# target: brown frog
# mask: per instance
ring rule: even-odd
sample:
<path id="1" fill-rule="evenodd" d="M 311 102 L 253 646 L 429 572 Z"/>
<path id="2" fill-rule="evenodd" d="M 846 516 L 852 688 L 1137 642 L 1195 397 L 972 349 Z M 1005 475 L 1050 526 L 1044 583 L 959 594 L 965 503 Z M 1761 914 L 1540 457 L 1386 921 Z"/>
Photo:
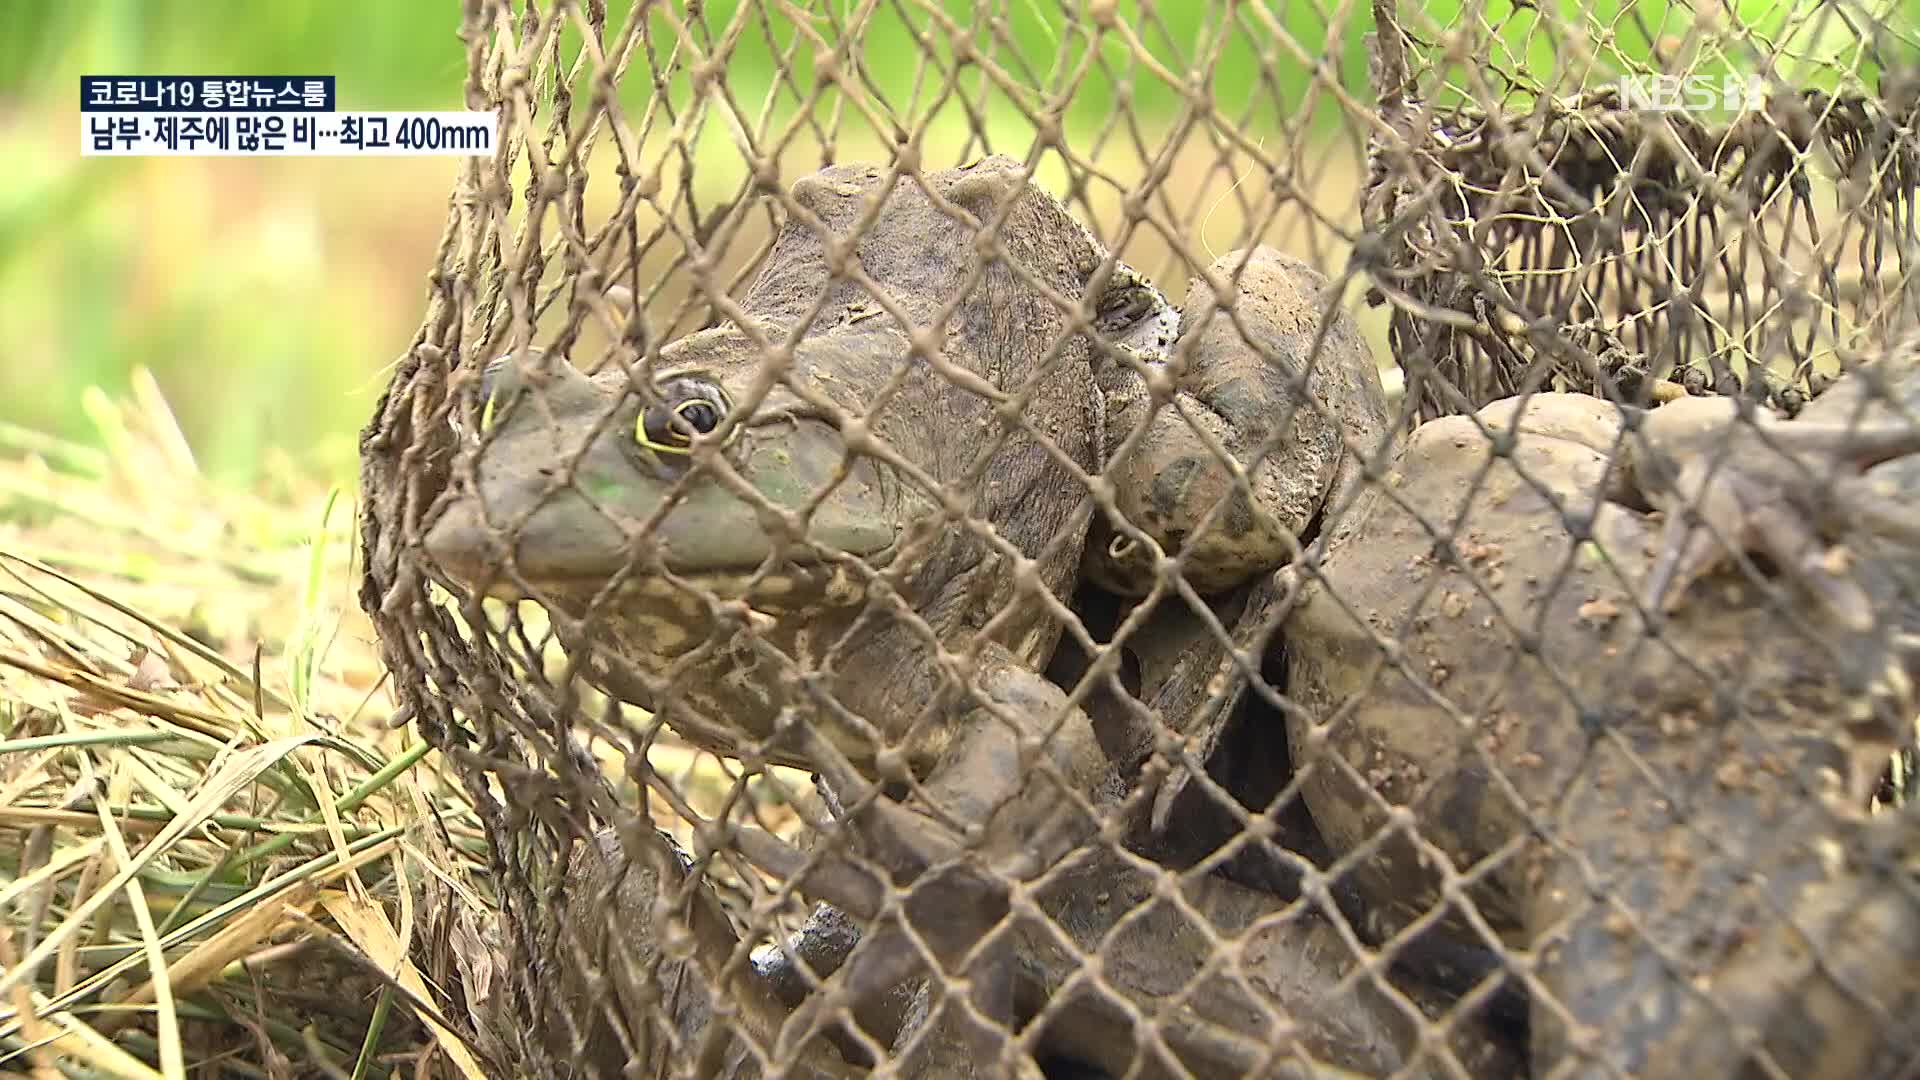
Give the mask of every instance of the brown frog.
<path id="1" fill-rule="evenodd" d="M 1321 565 L 1300 568 L 1303 598 L 1286 625 L 1289 691 L 1304 708 L 1288 725 L 1311 813 L 1392 930 L 1439 906 L 1456 936 L 1509 948 L 1511 976 L 1531 994 L 1534 1075 L 1674 1077 L 1891 1076 L 1919 1050 L 1920 971 L 1904 944 L 1920 932 L 1916 818 L 1909 812 L 1862 820 L 1868 782 L 1878 779 L 1894 734 L 1911 731 L 1920 640 L 1920 338 L 1910 338 L 1859 366 L 1792 420 L 1738 415 L 1750 406 L 1732 399 L 1688 399 L 1640 413 L 1582 395 L 1540 394 L 1421 425 L 1385 477 L 1338 526 Z"/>
<path id="2" fill-rule="evenodd" d="M 910 890 L 901 908 L 942 962 L 957 959 L 1009 910 L 1004 882 L 1030 878 L 1091 834 L 1120 788 L 1103 745 L 1138 747 L 1139 732 L 1097 732 L 1084 711 L 1041 674 L 1071 616 L 1065 602 L 1083 576 L 1135 595 L 1166 595 L 1175 569 L 1197 590 L 1221 590 L 1285 564 L 1330 493 L 1358 476 L 1345 448 L 1376 443 L 1386 423 L 1379 377 L 1348 316 L 1319 321 L 1291 307 L 1305 268 L 1264 248 L 1223 257 L 1177 313 L 1003 156 L 958 169 L 900 180 L 876 166 L 835 166 L 794 183 L 784 225 L 757 279 L 721 324 L 666 345 L 653 362 L 616 365 L 591 376 L 544 352 L 491 366 L 463 426 L 468 450 L 426 523 L 429 562 L 460 587 L 543 603 L 572 659 L 604 690 L 649 709 L 691 741 L 731 756 L 815 769 L 844 803 L 870 856 Z M 853 1002 L 891 989 L 922 962 L 897 923 L 838 975 Z M 740 832 L 738 845 L 774 873 L 796 873 L 802 863 L 765 833 Z M 820 897 L 851 907 L 870 899 L 873 880 L 814 874 Z M 804 1008 L 787 1027 L 779 1053 L 797 1053 L 824 1021 Z M 975 978 L 981 1014 L 1007 1018 L 1006 981 Z"/>

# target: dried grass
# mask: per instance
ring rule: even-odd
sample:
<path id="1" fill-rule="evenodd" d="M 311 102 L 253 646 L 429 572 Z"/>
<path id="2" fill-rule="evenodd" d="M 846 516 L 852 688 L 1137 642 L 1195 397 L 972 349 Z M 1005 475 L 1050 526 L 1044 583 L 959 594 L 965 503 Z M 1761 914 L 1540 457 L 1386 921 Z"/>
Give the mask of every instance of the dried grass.
<path id="1" fill-rule="evenodd" d="M 133 1077 L 203 1075 L 485 1075 L 454 1032 L 468 1027 L 416 963 L 436 944 L 416 902 L 419 882 L 434 878 L 484 917 L 491 908 L 483 841 L 467 800 L 422 742 L 395 726 L 373 634 L 353 601 L 354 513 L 345 497 L 275 460 L 259 490 L 237 492 L 203 478 L 152 380 L 139 372 L 129 401 L 87 398 L 105 452 L 27 431 L 0 427 L 0 1075 Z M 676 745 L 661 745 L 654 762 L 719 800 L 733 785 L 714 760 Z"/>

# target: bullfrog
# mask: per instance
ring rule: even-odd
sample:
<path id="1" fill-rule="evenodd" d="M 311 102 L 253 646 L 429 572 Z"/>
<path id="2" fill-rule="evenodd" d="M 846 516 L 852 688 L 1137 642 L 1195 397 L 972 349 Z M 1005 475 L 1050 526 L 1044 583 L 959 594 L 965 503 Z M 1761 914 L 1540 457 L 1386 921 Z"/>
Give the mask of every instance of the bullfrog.
<path id="1" fill-rule="evenodd" d="M 1911 738 L 1920 643 L 1920 337 L 1893 339 L 1790 420 L 1757 413 L 1739 399 L 1684 399 L 1643 411 L 1576 394 L 1534 394 L 1418 426 L 1383 477 L 1336 527 L 1320 563 L 1282 571 L 1302 576 L 1300 600 L 1285 623 L 1288 691 L 1301 707 L 1286 723 L 1312 816 L 1390 931 L 1437 910 L 1453 935 L 1510 950 L 1509 975 L 1531 995 L 1533 1075 L 1700 1078 L 1757 1074 L 1828 1078 L 1886 1075 L 1920 1048 L 1910 1017 L 1920 1000 L 1920 973 L 1904 945 L 1920 930 L 1919 821 L 1911 810 L 1865 817 L 1866 795 L 1896 737 Z"/>
<path id="2" fill-rule="evenodd" d="M 1358 482 L 1357 454 L 1378 443 L 1388 424 L 1378 371 L 1349 314 L 1326 302 L 1326 282 L 1296 260 L 1261 247 L 1226 254 L 1195 279 L 1182 309 L 1115 258 L 1014 160 L 1000 156 L 908 179 L 874 165 L 836 165 L 796 181 L 782 202 L 787 218 L 741 300 L 717 300 L 721 323 L 589 375 L 556 354 L 528 350 L 489 365 L 459 416 L 464 448 L 425 522 L 426 563 L 454 588 L 543 604 L 569 657 L 602 690 L 652 711 L 689 741 L 722 754 L 814 770 L 850 809 L 848 838 L 910 892 L 901 906 L 941 963 L 959 956 L 1009 910 L 1005 882 L 1029 879 L 1094 833 L 1126 788 L 1105 746 L 1140 746 L 1139 731 L 1104 731 L 1043 671 L 1073 616 L 1066 603 L 1083 579 L 1136 598 L 1166 598 L 1180 579 L 1201 593 L 1228 589 L 1286 564 L 1331 497 Z M 852 1000 L 888 990 L 924 961 L 896 924 L 840 976 Z M 800 865 L 768 835 L 744 829 L 733 839 L 775 874 Z M 863 883 L 813 874 L 821 898 L 846 905 L 866 900 Z M 983 1015 L 1006 1017 L 1005 980 L 977 977 Z M 795 1053 L 824 1021 L 800 1009 L 780 1050 Z M 1104 651 L 1094 679 L 1110 676 L 1118 650 Z"/>

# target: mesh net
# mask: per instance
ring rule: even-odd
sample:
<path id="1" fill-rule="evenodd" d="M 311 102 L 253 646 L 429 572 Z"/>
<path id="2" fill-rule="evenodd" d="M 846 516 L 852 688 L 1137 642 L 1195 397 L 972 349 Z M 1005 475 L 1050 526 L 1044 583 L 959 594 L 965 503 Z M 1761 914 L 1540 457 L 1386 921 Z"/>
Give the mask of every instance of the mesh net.
<path id="1" fill-rule="evenodd" d="M 448 1007 L 501 1075 L 1902 1076 L 1920 1074 L 1920 825 L 1907 807 L 1920 646 L 1920 336 L 1915 336 L 1920 29 L 1895 3 L 1539 5 L 877 3 L 468 3 L 468 106 L 502 111 L 503 150 L 459 175 L 422 323 L 364 434 L 364 601 L 406 708 L 483 812 L 490 874 L 471 889 L 428 883 Z"/>

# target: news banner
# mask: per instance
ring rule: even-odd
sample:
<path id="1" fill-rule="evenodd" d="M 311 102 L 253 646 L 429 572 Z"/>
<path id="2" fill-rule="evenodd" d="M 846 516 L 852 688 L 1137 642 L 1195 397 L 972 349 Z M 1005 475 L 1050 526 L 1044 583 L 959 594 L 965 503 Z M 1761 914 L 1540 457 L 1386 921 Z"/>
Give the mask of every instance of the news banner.
<path id="1" fill-rule="evenodd" d="M 496 113 L 466 111 L 337 112 L 334 76 L 81 76 L 82 156 L 227 156 L 492 155 L 498 130 Z"/>

